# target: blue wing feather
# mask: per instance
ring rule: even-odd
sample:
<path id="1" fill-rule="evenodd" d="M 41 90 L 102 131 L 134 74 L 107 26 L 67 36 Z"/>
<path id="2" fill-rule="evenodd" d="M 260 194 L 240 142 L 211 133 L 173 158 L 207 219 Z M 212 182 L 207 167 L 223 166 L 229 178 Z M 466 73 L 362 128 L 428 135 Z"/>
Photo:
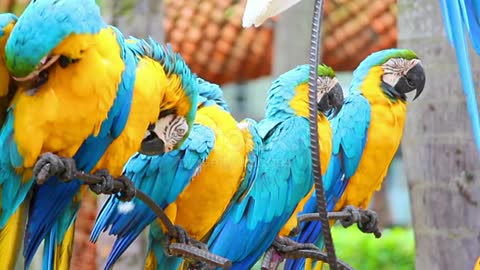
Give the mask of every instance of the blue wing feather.
<path id="1" fill-rule="evenodd" d="M 230 112 L 230 108 L 224 98 L 222 90 L 219 85 L 211 83 L 201 78 L 196 78 L 199 86 L 199 90 L 198 105 L 206 106 L 217 105 L 225 111 Z"/>
<path id="2" fill-rule="evenodd" d="M 132 157 L 125 167 L 124 174 L 134 182 L 136 187 L 145 192 L 164 209 L 177 198 L 177 197 L 190 182 L 196 171 L 207 158 L 215 143 L 215 133 L 209 128 L 195 123 L 189 136 L 180 149 L 158 156 L 146 156 L 138 154 Z M 132 203 L 122 203 L 112 196 L 104 205 L 98 216 L 91 235 L 91 240 L 96 242 L 100 233 L 107 230 L 111 226 L 109 234 L 117 235 L 112 251 L 108 257 L 105 269 L 109 269 L 143 230 L 147 226 L 155 220 L 156 216 L 150 208 L 135 198 Z M 133 204 L 134 209 L 121 212 L 122 204 Z"/>
<path id="3" fill-rule="evenodd" d="M 335 205 L 339 200 L 348 184 L 348 180 L 353 176 L 358 167 L 367 139 L 367 133 L 370 122 L 370 106 L 367 100 L 357 91 L 352 91 L 345 99 L 343 107 L 337 116 L 331 120 L 331 125 L 333 134 L 332 145 L 332 156 L 327 171 L 323 177 L 327 204 L 327 211 L 333 211 Z M 323 239 L 321 229 L 321 222 L 317 221 L 312 221 L 300 225 L 300 233 L 293 239 L 301 243 L 314 243 L 323 246 Z M 315 191 L 305 205 L 303 210 L 298 215 L 317 212 L 316 194 Z M 305 261 L 305 259 L 300 259 L 294 260 L 288 259 L 285 265 L 285 269 L 303 269 Z"/>
<path id="4" fill-rule="evenodd" d="M 471 122 L 474 135 L 474 139 L 480 155 L 480 122 L 474 84 L 469 56 L 467 38 L 466 39 L 465 27 L 470 35 L 473 47 L 478 54 L 480 54 L 480 2 L 477 0 L 440 0 L 440 5 L 442 12 L 444 24 L 448 39 L 455 50 L 457 58 L 464 93 L 466 97 L 467 107 Z"/>
<path id="5" fill-rule="evenodd" d="M 250 190 L 243 200 L 236 202 L 224 215 L 213 231 L 208 243 L 210 250 L 214 253 L 230 259 L 233 263 L 232 269 L 249 269 L 269 247 L 295 208 L 297 204 L 308 192 L 313 183 L 311 167 L 311 162 L 309 158 L 308 121 L 303 118 L 290 118 L 275 126 L 273 131 L 269 132 L 260 151 L 255 180 Z M 297 146 L 293 149 L 291 145 Z"/>

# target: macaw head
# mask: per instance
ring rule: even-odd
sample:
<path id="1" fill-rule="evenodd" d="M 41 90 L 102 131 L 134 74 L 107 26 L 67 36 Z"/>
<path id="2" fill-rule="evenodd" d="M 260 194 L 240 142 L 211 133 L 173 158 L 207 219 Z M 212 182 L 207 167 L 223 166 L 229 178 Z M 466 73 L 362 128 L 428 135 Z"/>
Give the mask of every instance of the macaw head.
<path id="1" fill-rule="evenodd" d="M 343 105 L 344 96 L 343 95 L 343 90 L 336 77 L 333 69 L 325 65 L 319 65 L 318 69 L 317 84 L 317 107 L 318 111 L 323 113 L 332 117 L 336 116 L 341 109 Z"/>
<path id="2" fill-rule="evenodd" d="M 33 79 L 44 78 L 48 68 L 58 61 L 62 64 L 71 60 L 77 60 L 81 58 L 83 53 L 91 46 L 87 37 L 99 32 L 106 25 L 101 16 L 99 8 L 94 0 L 32 0 L 18 20 L 7 42 L 5 50 L 7 66 L 13 77 L 19 81 L 32 81 Z"/>
<path id="3" fill-rule="evenodd" d="M 266 109 L 266 118 L 279 117 L 289 117 L 292 113 L 298 116 L 308 117 L 309 89 L 309 85 L 310 65 L 301 65 L 279 76 L 277 80 L 273 82 L 268 94 L 268 99 Z M 337 114 L 343 105 L 343 92 L 333 70 L 329 67 L 325 65 L 319 65 L 317 71 L 317 107 L 319 114 Z"/>
<path id="4" fill-rule="evenodd" d="M 169 114 L 165 116 L 160 118 L 155 124 L 151 124 L 148 128 L 144 136 L 144 138 L 141 144 L 141 148 L 139 152 L 145 155 L 157 155 L 172 151 L 176 146 L 179 142 L 183 141 L 187 134 L 189 129 L 189 126 L 185 118 L 178 116 L 174 114 Z"/>
<path id="5" fill-rule="evenodd" d="M 151 124 L 148 128 L 143 139 L 139 152 L 146 155 L 157 155 L 174 150 L 180 147 L 188 136 L 193 126 L 197 110 L 199 87 L 199 81 L 196 76 L 190 69 L 180 54 L 174 52 L 170 45 L 162 46 L 150 38 L 149 41 L 130 38 L 127 44 L 132 50 L 141 55 L 155 60 L 159 62 L 163 68 L 167 77 L 167 83 L 164 87 L 163 97 L 160 106 L 160 113 L 156 122 Z"/>
<path id="6" fill-rule="evenodd" d="M 423 91 L 426 79 L 424 70 L 420 61 L 414 51 L 403 49 L 387 49 L 370 54 L 366 59 L 362 61 L 353 74 L 354 80 L 351 86 L 357 85 L 373 74 L 381 76 L 381 88 L 385 94 L 390 98 L 406 101 L 406 94 L 413 91 L 417 91 L 414 100 L 418 98 Z M 377 73 L 373 72 L 381 71 Z"/>

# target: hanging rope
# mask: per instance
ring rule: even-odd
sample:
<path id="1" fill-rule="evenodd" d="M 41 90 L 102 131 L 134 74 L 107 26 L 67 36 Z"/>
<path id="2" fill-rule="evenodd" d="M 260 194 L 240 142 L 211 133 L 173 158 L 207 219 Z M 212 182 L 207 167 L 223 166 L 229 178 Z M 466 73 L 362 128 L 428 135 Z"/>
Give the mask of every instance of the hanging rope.
<path id="1" fill-rule="evenodd" d="M 309 88 L 309 110 L 310 132 L 310 137 L 313 173 L 315 184 L 316 195 L 319 215 L 319 219 L 322 223 L 322 232 L 324 237 L 325 247 L 327 254 L 327 262 L 332 270 L 338 269 L 336 256 L 327 215 L 326 203 L 321 172 L 320 155 L 319 156 L 320 150 L 318 139 L 317 112 L 317 103 L 316 99 L 317 95 L 317 82 L 318 74 L 317 69 L 319 62 L 319 47 L 323 4 L 323 0 L 315 0 L 311 37 L 310 65 Z"/>

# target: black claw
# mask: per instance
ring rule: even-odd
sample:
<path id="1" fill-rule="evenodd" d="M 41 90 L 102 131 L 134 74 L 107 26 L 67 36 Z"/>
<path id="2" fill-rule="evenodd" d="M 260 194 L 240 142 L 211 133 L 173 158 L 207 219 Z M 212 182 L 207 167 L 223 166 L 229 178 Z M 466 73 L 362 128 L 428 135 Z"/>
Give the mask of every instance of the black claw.
<path id="1" fill-rule="evenodd" d="M 47 181 L 50 177 L 54 176 L 58 176 L 61 180 L 66 182 L 70 181 L 75 177 L 76 169 L 76 164 L 74 160 L 70 158 L 64 158 L 49 152 L 48 152 L 41 155 L 37 161 L 33 169 L 33 174 L 36 180 L 37 184 L 41 185 Z"/>
<path id="2" fill-rule="evenodd" d="M 103 181 L 99 183 L 89 185 L 90 188 L 94 193 L 99 194 L 114 194 L 115 190 L 114 179 L 106 169 L 100 169 L 93 174 L 96 176 L 100 176 L 103 180 Z"/>
<path id="3" fill-rule="evenodd" d="M 381 237 L 381 233 L 378 227 L 379 221 L 377 213 L 371 210 L 367 209 L 368 210 L 362 210 L 361 209 L 360 214 L 365 216 L 367 218 L 362 218 L 358 223 L 358 227 L 362 232 L 367 233 L 373 233 L 377 239 Z"/>

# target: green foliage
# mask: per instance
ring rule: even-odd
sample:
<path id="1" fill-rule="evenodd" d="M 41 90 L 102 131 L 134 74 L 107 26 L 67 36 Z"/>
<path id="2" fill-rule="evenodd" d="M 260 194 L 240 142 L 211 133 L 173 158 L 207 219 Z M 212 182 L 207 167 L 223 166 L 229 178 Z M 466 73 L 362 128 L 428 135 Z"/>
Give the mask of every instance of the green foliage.
<path id="1" fill-rule="evenodd" d="M 410 270 L 415 268 L 415 247 L 413 230 L 399 227 L 383 230 L 381 239 L 377 239 L 371 234 L 362 234 L 355 225 L 345 230 L 342 226 L 336 226 L 332 229 L 332 233 L 338 258 L 339 258 L 351 265 L 356 270 L 368 270 L 372 269 L 385 270 Z M 324 270 L 329 268 L 324 266 Z"/>
<path id="2" fill-rule="evenodd" d="M 346 229 L 340 226 L 334 226 L 332 229 L 332 235 L 334 240 L 337 257 L 350 265 L 356 270 L 410 270 L 415 269 L 415 258 L 414 235 L 412 229 L 399 227 L 383 230 L 381 239 L 377 239 L 371 234 L 365 234 L 359 231 L 356 225 Z M 261 270 L 261 260 L 259 260 L 251 270 Z M 325 263 L 322 269 L 329 269 Z M 282 264 L 278 269 L 284 269 Z"/>

